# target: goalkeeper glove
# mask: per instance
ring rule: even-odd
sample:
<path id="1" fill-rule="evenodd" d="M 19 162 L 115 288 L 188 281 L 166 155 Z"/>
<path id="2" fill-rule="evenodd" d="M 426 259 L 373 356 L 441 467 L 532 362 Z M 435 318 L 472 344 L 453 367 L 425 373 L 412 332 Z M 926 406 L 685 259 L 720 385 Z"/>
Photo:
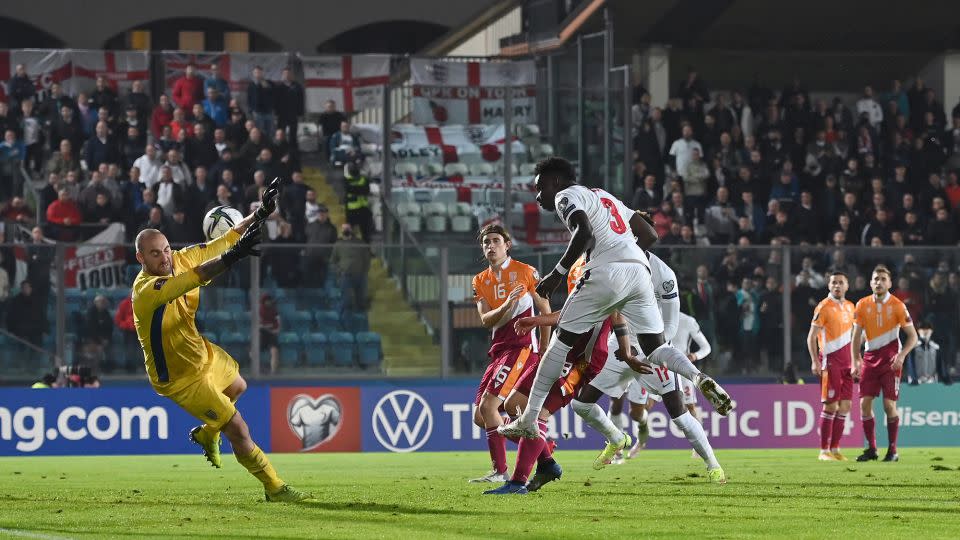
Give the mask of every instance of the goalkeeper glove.
<path id="1" fill-rule="evenodd" d="M 259 256 L 260 252 L 256 248 L 261 241 L 261 221 L 256 221 L 249 226 L 238 241 L 225 252 L 221 256 L 221 261 L 229 268 L 240 260 L 248 256 Z"/>
<path id="2" fill-rule="evenodd" d="M 264 221 L 277 209 L 277 201 L 281 188 L 281 181 L 280 177 L 276 177 L 268 186 L 262 195 L 260 207 L 256 210 L 255 217 L 257 221 Z"/>

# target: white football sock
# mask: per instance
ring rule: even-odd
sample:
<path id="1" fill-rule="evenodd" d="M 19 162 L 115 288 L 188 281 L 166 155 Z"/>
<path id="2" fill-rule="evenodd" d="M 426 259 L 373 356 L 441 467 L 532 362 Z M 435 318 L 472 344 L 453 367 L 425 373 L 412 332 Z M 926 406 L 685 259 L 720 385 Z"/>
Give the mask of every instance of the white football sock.
<path id="1" fill-rule="evenodd" d="M 575 399 L 571 403 L 574 410 L 585 422 L 604 436 L 609 443 L 617 444 L 621 442 L 624 436 L 623 432 L 614 425 L 598 404 L 594 403 L 585 403 Z"/>
<path id="2" fill-rule="evenodd" d="M 546 398 L 555 383 L 562 373 L 564 363 L 571 347 L 561 342 L 554 333 L 544 354 L 540 360 L 535 378 L 531 390 L 527 406 L 520 418 L 520 422 L 524 424 L 535 424 L 538 418 Z"/>
<path id="3" fill-rule="evenodd" d="M 671 371 L 687 378 L 696 383 L 701 372 L 684 354 L 677 349 L 666 343 L 656 349 L 648 358 L 649 362 L 666 367 Z"/>
<path id="4" fill-rule="evenodd" d="M 720 467 L 713 450 L 700 423 L 695 420 L 689 412 L 685 412 L 680 416 L 672 420 L 685 435 L 692 447 L 703 460 L 707 466 L 708 470 Z"/>

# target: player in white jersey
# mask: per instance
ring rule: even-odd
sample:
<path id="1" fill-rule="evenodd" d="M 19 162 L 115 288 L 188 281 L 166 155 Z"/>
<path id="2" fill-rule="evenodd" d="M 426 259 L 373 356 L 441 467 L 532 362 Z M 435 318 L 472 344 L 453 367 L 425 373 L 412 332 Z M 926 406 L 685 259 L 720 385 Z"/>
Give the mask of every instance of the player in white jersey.
<path id="1" fill-rule="evenodd" d="M 693 362 L 697 362 L 708 356 L 712 350 L 708 340 L 702 332 L 696 320 L 681 311 L 678 315 L 678 324 L 676 332 L 671 340 L 671 344 L 685 354 Z M 646 390 L 643 385 L 635 384 L 628 389 L 628 399 L 631 404 L 630 414 L 633 419 L 637 421 L 637 440 L 634 446 L 630 451 L 628 458 L 636 457 L 637 453 L 644 447 L 649 434 L 649 429 L 647 425 L 647 413 L 659 399 L 657 395 Z M 697 402 L 694 383 L 685 377 L 678 376 L 682 401 L 690 415 L 697 423 L 701 422 L 698 410 L 696 406 Z M 698 347 L 697 352 L 691 352 L 691 342 L 695 342 Z M 694 457 L 701 456 L 694 447 Z"/>
<path id="2" fill-rule="evenodd" d="M 565 280 L 569 269 L 582 254 L 586 253 L 585 271 L 577 287 L 564 304 L 558 326 L 540 362 L 526 408 L 516 420 L 497 429 L 503 435 L 535 438 L 539 435 L 536 422 L 550 389 L 561 374 L 565 358 L 578 338 L 618 310 L 626 320 L 615 326 L 615 333 L 636 335 L 639 348 L 652 363 L 685 375 L 692 379 L 721 415 L 727 415 L 732 408 L 731 398 L 713 379 L 703 374 L 681 353 L 667 344 L 663 334 L 663 321 L 657 308 L 651 278 L 650 263 L 643 251 L 657 241 L 657 234 L 648 219 L 628 208 L 615 197 L 604 191 L 577 185 L 574 166 L 558 156 L 538 162 L 535 172 L 538 204 L 545 210 L 555 211 L 573 235 L 557 266 L 537 284 L 536 292 L 546 298 Z M 610 455 L 626 447 L 629 436 L 613 427 L 614 433 L 608 440 Z M 651 366 L 632 358 L 634 369 L 643 373 L 653 373 Z M 601 411 L 601 423 L 612 424 Z"/>

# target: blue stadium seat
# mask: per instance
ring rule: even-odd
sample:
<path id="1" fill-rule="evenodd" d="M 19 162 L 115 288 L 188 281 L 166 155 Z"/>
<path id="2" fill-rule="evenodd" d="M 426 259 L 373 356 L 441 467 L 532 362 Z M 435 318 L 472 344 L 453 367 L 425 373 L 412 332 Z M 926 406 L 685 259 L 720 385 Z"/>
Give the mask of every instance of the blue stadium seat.
<path id="1" fill-rule="evenodd" d="M 124 274 L 125 280 L 126 285 L 132 285 L 137 275 L 141 269 L 141 264 L 130 264 L 125 266 Z"/>
<path id="2" fill-rule="evenodd" d="M 130 296 L 131 292 L 129 289 L 120 287 L 110 290 L 110 294 L 111 306 L 115 308 L 123 299 Z"/>
<path id="3" fill-rule="evenodd" d="M 243 304 L 235 302 L 227 302 L 220 305 L 220 310 L 229 312 L 235 315 L 237 313 L 248 313 L 248 308 Z"/>
<path id="4" fill-rule="evenodd" d="M 226 304 L 240 304 L 245 307 L 247 305 L 249 293 L 247 290 L 238 288 L 223 288 L 222 298 Z"/>
<path id="5" fill-rule="evenodd" d="M 299 311 L 293 311 L 283 315 L 282 327 L 294 332 L 302 333 L 311 331 L 313 328 L 313 318 L 310 313 Z"/>
<path id="6" fill-rule="evenodd" d="M 333 311 L 324 310 L 314 311 L 314 319 L 316 322 L 318 329 L 323 332 L 331 332 L 341 329 L 340 315 Z"/>
<path id="7" fill-rule="evenodd" d="M 319 332 L 310 332 L 302 334 L 302 340 L 304 345 L 306 362 L 308 366 L 313 367 L 321 366 L 327 364 L 327 348 L 328 340 L 326 334 Z"/>
<path id="8" fill-rule="evenodd" d="M 298 309 L 294 302 L 287 300 L 282 301 L 278 301 L 277 307 L 279 312 L 282 317 L 287 318 L 293 313 L 298 312 Z"/>
<path id="9" fill-rule="evenodd" d="M 348 313 L 343 318 L 343 325 L 345 330 L 353 333 L 366 332 L 369 330 L 369 326 L 366 313 Z"/>
<path id="10" fill-rule="evenodd" d="M 249 311 L 245 309 L 239 310 L 230 310 L 235 330 L 242 333 L 249 333 L 251 326 L 251 315 Z"/>
<path id="11" fill-rule="evenodd" d="M 237 329 L 233 321 L 233 315 L 227 311 L 215 310 L 217 311 L 208 311 L 204 321 L 207 329 L 220 333 L 237 330 Z"/>
<path id="12" fill-rule="evenodd" d="M 281 332 L 278 339 L 280 346 L 280 360 L 282 365 L 288 367 L 298 366 L 300 360 L 300 355 L 301 345 L 300 336 L 294 332 Z"/>
<path id="13" fill-rule="evenodd" d="M 328 336 L 333 364 L 339 367 L 350 367 L 355 365 L 354 358 L 355 347 L 354 338 L 352 334 L 345 332 L 331 332 Z"/>
<path id="14" fill-rule="evenodd" d="M 359 332 L 356 336 L 359 364 L 365 368 L 381 365 L 381 340 L 379 334 L 372 332 Z"/>
<path id="15" fill-rule="evenodd" d="M 218 334 L 215 332 L 207 330 L 202 332 L 203 336 L 207 338 L 210 342 L 217 344 L 219 343 L 218 340 Z"/>
<path id="16" fill-rule="evenodd" d="M 250 340 L 248 334 L 244 334 L 239 332 L 224 332 L 220 334 L 220 341 L 218 344 L 240 364 L 244 366 L 249 357 L 249 348 Z"/>

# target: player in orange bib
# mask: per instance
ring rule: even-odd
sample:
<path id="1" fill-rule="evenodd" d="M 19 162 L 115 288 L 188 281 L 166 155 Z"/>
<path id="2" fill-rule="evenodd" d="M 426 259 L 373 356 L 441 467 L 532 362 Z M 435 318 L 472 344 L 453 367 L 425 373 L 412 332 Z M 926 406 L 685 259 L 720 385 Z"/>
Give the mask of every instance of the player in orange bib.
<path id="1" fill-rule="evenodd" d="M 508 253 L 512 245 L 510 234 L 501 225 L 493 224 L 482 227 L 477 236 L 489 267 L 472 278 L 473 293 L 482 324 L 492 332 L 489 354 L 490 361 L 476 393 L 474 422 L 485 430 L 493 468 L 488 474 L 470 482 L 507 482 L 506 439 L 496 430 L 503 422 L 500 410 L 504 402 L 525 371 L 531 368 L 535 369 L 539 359 L 536 345 L 531 334 L 518 335 L 514 327 L 515 321 L 534 314 L 534 307 L 539 314 L 549 314 L 551 310 L 549 302 L 534 291 L 540 276 L 533 267 L 512 259 Z M 547 344 L 550 337 L 550 328 L 540 328 L 540 343 Z"/>
<path id="2" fill-rule="evenodd" d="M 829 274 L 829 295 L 816 306 L 807 339 L 807 344 L 811 359 L 811 370 L 813 374 L 821 377 L 821 399 L 822 403 L 820 461 L 848 461 L 839 451 L 839 444 L 851 405 L 853 385 L 851 343 L 855 308 L 853 303 L 844 298 L 849 286 L 847 275 L 838 271 Z"/>
<path id="3" fill-rule="evenodd" d="M 889 268 L 879 264 L 872 273 L 871 285 L 873 294 L 858 301 L 855 310 L 852 351 L 854 366 L 854 376 L 860 375 L 861 412 L 864 434 L 868 446 L 856 461 L 866 461 L 878 459 L 872 401 L 883 393 L 883 405 L 886 416 L 889 445 L 884 461 L 898 461 L 897 442 L 899 419 L 896 404 L 898 398 L 902 366 L 905 358 L 916 345 L 918 337 L 909 313 L 902 301 L 890 294 L 892 280 Z M 901 346 L 899 336 L 901 328 L 907 336 L 906 344 Z M 865 335 L 865 352 L 861 355 L 861 347 Z"/>

